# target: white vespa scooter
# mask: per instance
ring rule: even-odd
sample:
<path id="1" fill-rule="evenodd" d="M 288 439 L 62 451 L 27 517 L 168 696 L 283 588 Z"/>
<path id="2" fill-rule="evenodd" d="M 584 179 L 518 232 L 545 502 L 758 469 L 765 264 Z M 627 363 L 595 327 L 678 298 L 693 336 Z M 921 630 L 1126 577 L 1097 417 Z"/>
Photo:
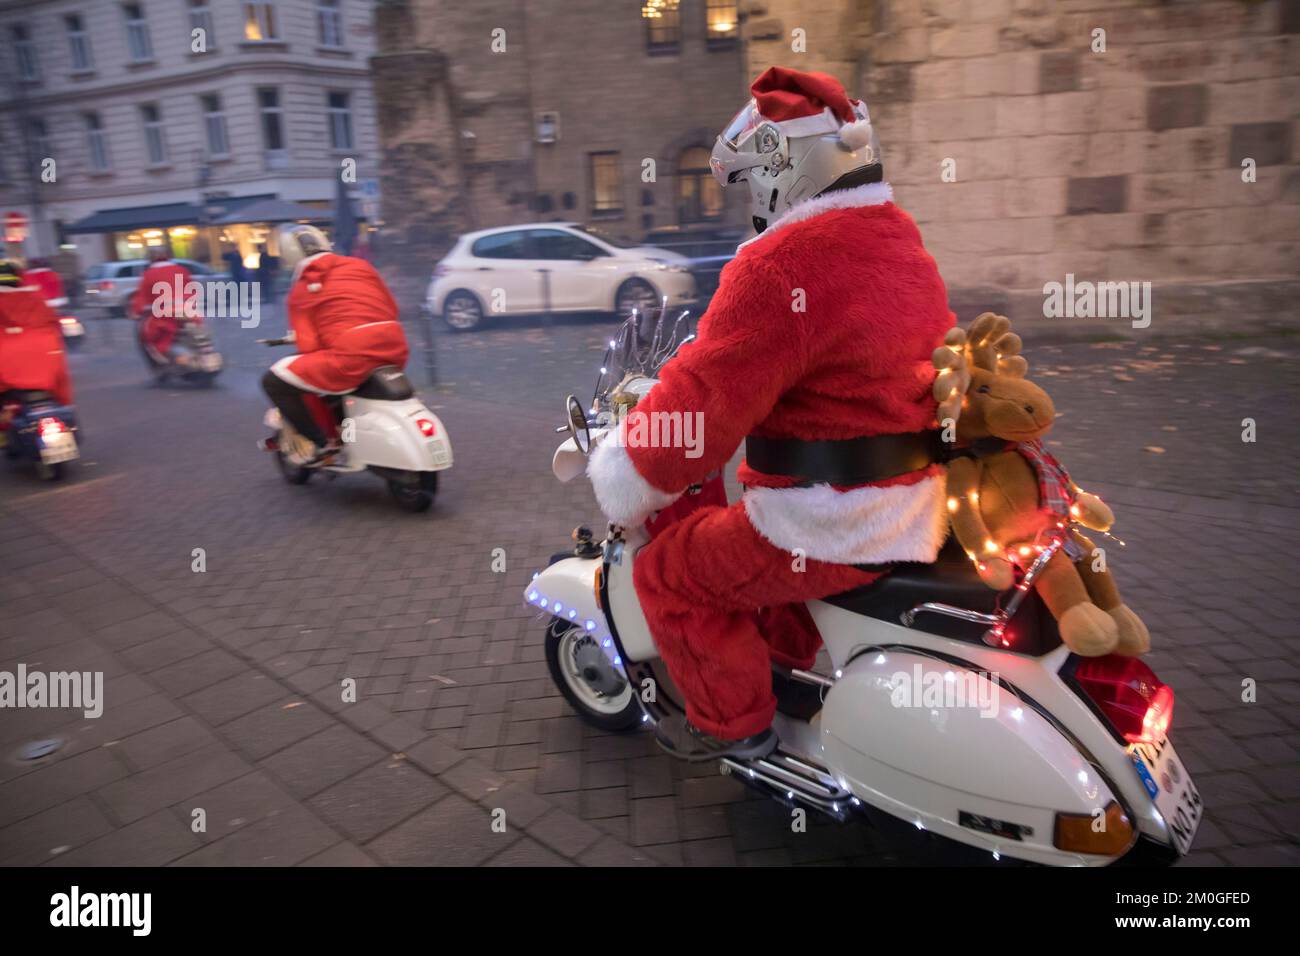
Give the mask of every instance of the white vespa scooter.
<path id="1" fill-rule="evenodd" d="M 449 437 L 441 421 L 418 397 L 401 369 L 388 365 L 379 368 L 355 390 L 344 395 L 323 397 L 338 437 L 343 441 L 343 452 L 332 462 L 319 466 L 303 465 L 291 451 L 307 441 L 282 418 L 277 408 L 268 409 L 263 423 L 275 433 L 260 443 L 262 448 L 275 454 L 281 473 L 290 484 L 303 485 L 318 471 L 333 475 L 369 471 L 384 479 L 394 500 L 407 511 L 424 512 L 431 506 L 438 487 L 438 474 L 452 467 L 453 459 Z M 293 338 L 257 340 L 271 346 L 292 344 Z"/>
<path id="2" fill-rule="evenodd" d="M 843 822 L 860 813 L 911 848 L 947 859 L 1085 866 L 1125 863 L 1168 864 L 1188 852 L 1202 815 L 1202 800 L 1167 736 L 1174 695 L 1140 660 L 1120 657 L 1079 658 L 1062 645 L 1053 619 L 1031 586 L 1057 548 L 1059 540 L 1047 545 L 1016 587 L 1002 595 L 984 586 L 961 550 L 946 550 L 933 565 L 902 564 L 867 587 L 809 604 L 830 660 L 815 672 L 772 672 L 779 705 L 774 725 L 781 744 L 769 757 L 753 760 L 722 759 L 720 769 L 790 805 L 813 808 Z M 648 531 L 611 525 L 602 543 L 578 528 L 572 555 L 559 555 L 531 581 L 524 597 L 547 616 L 546 655 L 555 682 L 580 715 L 599 727 L 621 731 L 683 711 L 682 700 L 657 652 L 633 586 L 633 565 Z M 569 397 L 567 438 L 555 453 L 552 470 L 562 482 L 583 475 L 588 451 L 600 435 L 578 400 Z M 654 382 L 646 377 L 632 387 L 643 394 Z"/>

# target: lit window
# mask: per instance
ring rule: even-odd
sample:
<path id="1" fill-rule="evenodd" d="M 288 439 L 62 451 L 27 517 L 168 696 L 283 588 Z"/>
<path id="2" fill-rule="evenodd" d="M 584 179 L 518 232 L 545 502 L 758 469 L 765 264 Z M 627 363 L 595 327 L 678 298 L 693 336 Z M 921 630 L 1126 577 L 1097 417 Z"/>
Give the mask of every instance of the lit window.
<path id="1" fill-rule="evenodd" d="M 274 8 L 274 4 L 270 2 L 246 2 L 244 6 L 244 36 L 247 41 L 262 41 L 275 40 L 278 35 Z"/>
<path id="2" fill-rule="evenodd" d="M 619 152 L 597 152 L 589 154 L 592 196 L 591 209 L 593 214 L 612 216 L 621 214 L 623 209 L 620 158 Z"/>
<path id="3" fill-rule="evenodd" d="M 647 31 L 647 50 L 652 53 L 665 53 L 676 52 L 680 43 L 680 0 L 643 0 L 641 12 Z"/>
<path id="4" fill-rule="evenodd" d="M 707 0 L 706 14 L 707 20 L 707 41 L 712 46 L 731 46 L 738 34 L 738 13 L 736 0 Z"/>

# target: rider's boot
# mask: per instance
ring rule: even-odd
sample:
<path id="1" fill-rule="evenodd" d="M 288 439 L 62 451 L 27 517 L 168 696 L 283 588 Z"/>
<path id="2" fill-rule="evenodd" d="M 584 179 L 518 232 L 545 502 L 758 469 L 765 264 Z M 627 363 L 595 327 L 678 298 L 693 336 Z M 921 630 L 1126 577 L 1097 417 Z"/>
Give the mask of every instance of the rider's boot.
<path id="1" fill-rule="evenodd" d="M 655 727 L 656 739 L 661 748 L 676 757 L 692 762 L 699 762 L 729 757 L 737 759 L 756 759 L 766 756 L 776 749 L 778 742 L 777 734 L 770 728 L 758 734 L 738 740 L 723 740 L 708 734 L 693 725 L 681 714 L 662 719 Z"/>

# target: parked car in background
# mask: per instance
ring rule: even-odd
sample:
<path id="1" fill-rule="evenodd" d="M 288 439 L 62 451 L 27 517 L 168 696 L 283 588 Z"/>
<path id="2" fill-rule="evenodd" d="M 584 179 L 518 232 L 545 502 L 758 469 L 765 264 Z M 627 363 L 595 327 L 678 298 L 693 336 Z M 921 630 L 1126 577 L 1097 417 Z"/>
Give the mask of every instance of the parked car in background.
<path id="1" fill-rule="evenodd" d="M 426 296 L 426 306 L 457 332 L 476 328 L 490 315 L 603 312 L 627 315 L 634 308 L 646 310 L 667 297 L 669 308 L 691 305 L 695 299 L 695 283 L 686 257 L 664 249 L 628 243 L 572 223 L 537 223 L 487 229 L 463 235 L 435 268 Z"/>
<path id="2" fill-rule="evenodd" d="M 646 243 L 680 254 L 688 258 L 697 286 L 698 307 L 701 313 L 705 310 L 717 287 L 721 270 L 733 258 L 740 243 L 754 235 L 753 229 L 722 225 L 704 227 L 689 227 L 667 226 L 652 230 L 645 237 Z"/>
<path id="3" fill-rule="evenodd" d="M 85 305 L 103 307 L 112 317 L 125 317 L 126 307 L 148 263 L 144 258 L 101 263 L 90 268 L 83 278 L 84 293 L 83 298 Z M 229 272 L 215 270 L 205 264 L 190 259 L 178 258 L 173 261 L 186 267 L 196 281 L 205 282 L 229 281 Z"/>

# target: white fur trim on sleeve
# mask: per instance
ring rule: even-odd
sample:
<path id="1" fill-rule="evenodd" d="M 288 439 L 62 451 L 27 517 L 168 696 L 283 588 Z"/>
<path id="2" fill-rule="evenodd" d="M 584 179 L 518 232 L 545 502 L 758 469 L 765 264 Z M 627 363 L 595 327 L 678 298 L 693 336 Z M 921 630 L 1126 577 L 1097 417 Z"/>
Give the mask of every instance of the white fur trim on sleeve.
<path id="1" fill-rule="evenodd" d="M 587 472 L 602 511 L 610 521 L 628 527 L 637 527 L 654 513 L 676 500 L 680 495 L 662 492 L 645 481 L 636 468 L 618 435 L 608 435 L 593 449 L 588 463 Z"/>

